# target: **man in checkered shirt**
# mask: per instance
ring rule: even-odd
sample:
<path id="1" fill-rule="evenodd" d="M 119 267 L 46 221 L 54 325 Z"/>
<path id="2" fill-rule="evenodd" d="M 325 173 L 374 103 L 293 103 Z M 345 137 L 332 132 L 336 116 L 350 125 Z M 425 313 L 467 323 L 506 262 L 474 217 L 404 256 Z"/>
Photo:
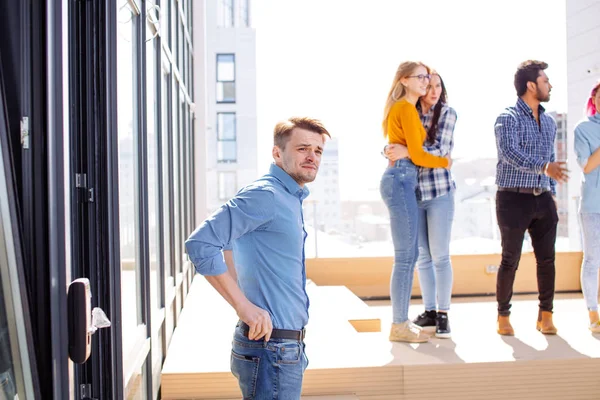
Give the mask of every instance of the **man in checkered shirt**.
<path id="1" fill-rule="evenodd" d="M 565 163 L 555 161 L 554 144 L 556 133 L 556 123 L 540 103 L 549 101 L 552 86 L 544 70 L 549 66 L 544 62 L 529 60 L 520 64 L 515 74 L 514 83 L 519 98 L 515 106 L 506 108 L 498 117 L 495 124 L 495 132 L 498 156 L 496 183 L 498 187 L 496 198 L 497 218 L 502 240 L 502 259 L 497 278 L 497 289 L 498 315 L 497 332 L 502 335 L 515 335 L 509 319 L 513 285 L 521 254 L 525 231 L 529 232 L 537 264 L 537 273 L 539 296 L 539 311 L 536 328 L 544 334 L 556 334 L 557 330 L 552 321 L 553 300 L 555 289 L 555 246 L 558 218 L 554 197 L 556 182 L 566 182 L 568 175 Z"/>

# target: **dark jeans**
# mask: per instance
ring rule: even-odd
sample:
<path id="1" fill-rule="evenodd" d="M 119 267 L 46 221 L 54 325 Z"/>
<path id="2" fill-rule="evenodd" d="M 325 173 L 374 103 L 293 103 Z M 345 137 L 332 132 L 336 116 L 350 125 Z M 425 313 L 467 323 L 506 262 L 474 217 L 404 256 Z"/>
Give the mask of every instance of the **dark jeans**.
<path id="1" fill-rule="evenodd" d="M 513 285 L 517 268 L 520 260 L 525 231 L 529 232 L 531 239 L 537 266 L 537 276 L 540 306 L 540 310 L 552 312 L 555 287 L 555 246 L 558 218 L 556 206 L 550 192 L 546 192 L 538 196 L 532 194 L 498 191 L 496 197 L 496 204 L 497 218 L 502 240 L 502 260 L 498 273 L 496 294 L 498 305 L 498 314 L 505 316 L 510 315 L 511 299 L 513 292 Z"/>

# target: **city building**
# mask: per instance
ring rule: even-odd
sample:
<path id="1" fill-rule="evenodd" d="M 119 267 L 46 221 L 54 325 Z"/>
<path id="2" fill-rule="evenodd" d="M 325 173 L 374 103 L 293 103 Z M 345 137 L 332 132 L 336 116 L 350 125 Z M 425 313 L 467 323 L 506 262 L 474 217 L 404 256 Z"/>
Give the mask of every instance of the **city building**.
<path id="1" fill-rule="evenodd" d="M 340 185 L 339 180 L 339 143 L 337 138 L 327 141 L 323 153 L 318 175 L 314 182 L 308 184 L 310 195 L 305 202 L 304 207 L 304 214 L 306 223 L 323 232 L 337 232 L 340 230 L 341 216 Z"/>
<path id="2" fill-rule="evenodd" d="M 257 133 L 256 110 L 256 31 L 251 25 L 251 13 L 249 0 L 218 0 L 205 2 L 205 26 L 204 33 L 207 39 L 205 43 L 206 117 L 205 126 L 199 129 L 206 129 L 206 184 L 207 212 L 211 212 L 237 193 L 238 189 L 250 183 L 257 178 Z"/>
<path id="3" fill-rule="evenodd" d="M 549 114 L 553 117 L 557 125 L 557 129 L 555 143 L 555 152 L 556 160 L 561 161 L 566 161 L 568 158 L 568 145 L 569 140 L 573 140 L 573 136 L 568 134 L 567 114 L 563 113 L 551 112 Z M 559 219 L 557 230 L 557 236 L 562 237 L 568 237 L 569 215 L 568 211 L 569 201 L 569 182 L 564 183 L 558 183 L 556 189 L 557 208 Z"/>

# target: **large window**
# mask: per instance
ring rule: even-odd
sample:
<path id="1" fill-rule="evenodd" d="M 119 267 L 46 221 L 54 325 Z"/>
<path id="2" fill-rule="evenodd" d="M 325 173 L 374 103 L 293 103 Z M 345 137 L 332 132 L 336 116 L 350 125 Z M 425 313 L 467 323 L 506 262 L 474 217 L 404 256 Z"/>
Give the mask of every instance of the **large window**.
<path id="1" fill-rule="evenodd" d="M 217 113 L 217 161 L 223 163 L 233 163 L 237 161 L 236 123 L 236 114 L 231 112 L 227 112 L 225 113 Z"/>
<path id="2" fill-rule="evenodd" d="M 217 25 L 224 28 L 233 27 L 234 25 L 234 0 L 218 0 L 217 7 L 218 7 L 217 14 Z"/>
<path id="3" fill-rule="evenodd" d="M 242 25 L 246 27 L 250 27 L 250 15 L 249 4 L 249 0 L 238 0 L 239 2 L 239 6 L 240 22 Z"/>
<path id="4" fill-rule="evenodd" d="M 236 172 L 218 172 L 218 186 L 219 200 L 228 200 L 236 194 L 237 190 L 237 183 Z"/>
<path id="5" fill-rule="evenodd" d="M 137 115 L 139 106 L 137 94 L 139 88 L 137 68 L 134 68 L 139 17 L 134 11 L 127 0 L 120 0 L 118 4 L 117 59 L 118 121 L 119 197 L 119 213 L 120 235 L 121 269 L 122 321 L 124 360 L 129 357 L 129 350 L 133 349 L 136 341 L 137 325 L 142 323 L 138 305 L 141 294 L 138 283 L 139 277 L 139 231 L 138 227 L 139 203 L 138 156 L 137 145 L 140 133 Z"/>
<path id="6" fill-rule="evenodd" d="M 235 75 L 235 54 L 217 54 L 217 102 L 222 103 L 234 103 L 236 100 Z"/>

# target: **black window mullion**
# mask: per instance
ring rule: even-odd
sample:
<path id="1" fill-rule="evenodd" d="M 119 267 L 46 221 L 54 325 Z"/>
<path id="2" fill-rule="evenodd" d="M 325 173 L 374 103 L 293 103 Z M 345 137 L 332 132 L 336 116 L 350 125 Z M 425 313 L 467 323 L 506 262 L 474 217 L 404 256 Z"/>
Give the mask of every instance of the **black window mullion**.
<path id="1" fill-rule="evenodd" d="M 133 38 L 135 45 L 135 49 L 133 61 L 133 70 L 136 81 L 134 86 L 138 92 L 133 94 L 136 99 L 134 110 L 134 128 L 134 147 L 137 152 L 137 157 L 134 156 L 136 170 L 135 175 L 138 181 L 136 185 L 137 191 L 136 196 L 137 200 L 136 223 L 138 231 L 137 240 L 138 254 L 136 258 L 138 270 L 136 276 L 137 280 L 138 318 L 138 322 L 146 325 L 146 337 L 152 337 L 151 322 L 149 236 L 148 215 L 148 200 L 147 149 L 146 65 L 146 47 L 145 43 L 146 37 L 146 9 L 144 0 L 140 9 L 140 14 L 134 17 L 134 33 Z M 151 396 L 152 391 L 151 346 L 144 362 L 146 368 L 145 381 L 146 393 Z"/>

